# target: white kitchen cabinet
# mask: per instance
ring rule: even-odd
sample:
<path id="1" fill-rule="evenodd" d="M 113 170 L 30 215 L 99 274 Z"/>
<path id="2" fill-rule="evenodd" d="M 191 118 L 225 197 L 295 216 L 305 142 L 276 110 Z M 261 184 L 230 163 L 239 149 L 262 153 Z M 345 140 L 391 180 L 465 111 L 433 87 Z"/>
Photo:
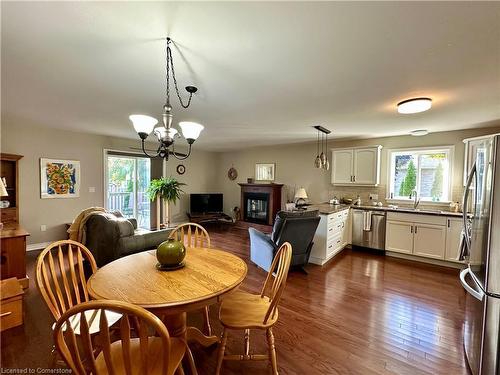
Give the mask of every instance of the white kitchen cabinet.
<path id="1" fill-rule="evenodd" d="M 332 183 L 341 184 L 352 184 L 352 179 L 353 157 L 354 157 L 352 149 L 344 149 L 340 150 L 336 150 L 332 151 Z"/>
<path id="2" fill-rule="evenodd" d="M 386 237 L 386 250 L 388 251 L 436 259 L 444 259 L 445 255 L 446 239 L 446 217 L 441 216 L 407 213 L 388 212 L 387 216 Z"/>
<path id="3" fill-rule="evenodd" d="M 320 214 L 320 222 L 316 231 L 309 261 L 311 263 L 322 265 L 339 253 L 348 243 L 350 236 L 348 232 L 350 225 L 350 212 L 349 208 L 344 209 L 344 210 L 330 214 Z"/>
<path id="4" fill-rule="evenodd" d="M 382 146 L 375 146 L 371 147 L 365 147 L 342 149 L 336 149 L 332 150 L 332 169 L 331 182 L 335 185 L 352 185 L 375 186 L 379 184 L 380 172 L 380 155 Z"/>
<path id="5" fill-rule="evenodd" d="M 444 259 L 446 243 L 446 228 L 440 225 L 426 224 L 415 224 L 413 230 L 414 234 L 413 239 L 414 243 L 413 248 L 413 254 L 415 255 L 438 259 Z"/>
<path id="6" fill-rule="evenodd" d="M 448 218 L 447 221 L 446 246 L 445 255 L 445 260 L 458 262 L 459 249 L 462 229 L 463 227 L 463 222 L 462 218 Z"/>
<path id="7" fill-rule="evenodd" d="M 386 228 L 386 250 L 401 253 L 411 254 L 413 251 L 413 223 L 402 222 L 396 221 L 387 221 Z"/>

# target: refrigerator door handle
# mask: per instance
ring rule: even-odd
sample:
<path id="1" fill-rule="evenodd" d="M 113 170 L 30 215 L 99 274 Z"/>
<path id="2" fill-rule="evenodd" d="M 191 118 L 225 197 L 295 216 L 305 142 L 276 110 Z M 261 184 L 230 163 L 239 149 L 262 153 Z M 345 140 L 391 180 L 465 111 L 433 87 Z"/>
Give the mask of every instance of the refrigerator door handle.
<path id="1" fill-rule="evenodd" d="M 471 244 L 470 231 L 470 225 L 467 213 L 468 202 L 470 189 L 472 183 L 476 173 L 477 169 L 476 162 L 474 162 L 467 180 L 462 203 L 463 218 L 464 238 L 465 246 L 463 246 L 460 254 L 459 259 L 461 261 L 465 260 L 470 253 Z"/>
<path id="2" fill-rule="evenodd" d="M 484 291 L 475 289 L 469 285 L 465 279 L 466 275 L 470 273 L 470 268 L 466 268 L 460 272 L 460 280 L 462 285 L 467 292 L 480 301 L 482 301 L 484 297 Z M 472 279 L 476 285 L 476 287 L 478 287 L 474 280 L 472 274 L 471 277 Z"/>

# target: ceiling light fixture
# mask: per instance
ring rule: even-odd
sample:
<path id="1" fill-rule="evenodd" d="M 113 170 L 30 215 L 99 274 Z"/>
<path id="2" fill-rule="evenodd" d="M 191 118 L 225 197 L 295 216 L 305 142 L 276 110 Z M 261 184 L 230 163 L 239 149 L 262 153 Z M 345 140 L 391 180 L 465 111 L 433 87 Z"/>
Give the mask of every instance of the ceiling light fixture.
<path id="1" fill-rule="evenodd" d="M 176 94 L 183 109 L 188 108 L 191 103 L 193 94 L 197 92 L 197 87 L 193 86 L 186 86 L 185 88 L 189 95 L 186 105 L 183 101 L 180 94 L 175 73 L 171 47 L 172 40 L 167 36 L 166 41 L 166 101 L 163 107 L 162 121 L 162 125 L 155 127 L 158 122 L 156 118 L 150 116 L 137 114 L 128 116 L 132 123 L 142 142 L 142 150 L 145 155 L 151 158 L 158 157 L 169 159 L 169 155 L 173 155 L 176 159 L 181 160 L 187 159 L 190 156 L 192 145 L 199 136 L 204 126 L 194 122 L 179 122 L 182 133 L 188 144 L 188 150 L 187 154 L 177 153 L 175 150 L 175 139 L 180 137 L 178 130 L 172 127 L 173 115 L 170 100 L 170 75 L 172 78 Z M 145 145 L 145 140 L 152 131 L 158 138 L 159 145 L 155 155 L 151 155 L 146 152 Z"/>
<path id="2" fill-rule="evenodd" d="M 432 99 L 425 97 L 421 97 L 419 98 L 414 98 L 405 100 L 398 103 L 397 106 L 398 113 L 405 114 L 411 114 L 423 112 L 429 110 L 432 106 Z"/>
<path id="3" fill-rule="evenodd" d="M 424 136 L 428 134 L 429 133 L 428 130 L 424 129 L 417 129 L 419 130 L 414 130 L 410 132 L 410 135 L 415 136 Z"/>
<path id="4" fill-rule="evenodd" d="M 331 131 L 321 126 L 313 126 L 317 131 L 317 155 L 314 161 L 314 166 L 319 169 L 320 168 L 327 170 L 329 170 L 330 165 L 327 154 L 328 152 L 328 135 Z M 321 154 L 319 149 L 320 147 L 320 133 L 321 135 Z"/>

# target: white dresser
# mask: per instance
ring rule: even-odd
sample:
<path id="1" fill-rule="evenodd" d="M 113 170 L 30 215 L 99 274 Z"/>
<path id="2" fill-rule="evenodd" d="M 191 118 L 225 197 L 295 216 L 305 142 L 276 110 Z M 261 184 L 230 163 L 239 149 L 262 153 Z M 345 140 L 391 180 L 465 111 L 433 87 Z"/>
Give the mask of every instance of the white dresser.
<path id="1" fill-rule="evenodd" d="M 310 257 L 309 262 L 314 264 L 323 265 L 342 250 L 345 246 L 351 242 L 351 221 L 350 210 L 348 206 L 346 206 L 338 210 L 332 209 L 333 213 L 320 213 L 320 221 L 314 237 L 314 243 Z"/>

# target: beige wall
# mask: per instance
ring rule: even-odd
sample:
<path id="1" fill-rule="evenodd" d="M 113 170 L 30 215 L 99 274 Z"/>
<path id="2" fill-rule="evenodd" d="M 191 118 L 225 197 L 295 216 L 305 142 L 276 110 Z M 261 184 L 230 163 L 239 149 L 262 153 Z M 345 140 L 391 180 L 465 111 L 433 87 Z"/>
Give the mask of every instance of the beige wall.
<path id="1" fill-rule="evenodd" d="M 1 133 L 1 152 L 24 155 L 20 162 L 20 222 L 31 234 L 27 243 L 40 243 L 65 238 L 65 223 L 70 222 L 85 207 L 104 205 L 103 149 L 130 151 L 129 146 L 138 147 L 138 141 L 45 128 L 2 124 Z M 79 160 L 81 164 L 81 189 L 79 198 L 65 199 L 40 199 L 39 161 L 40 157 Z M 168 162 L 167 174 L 175 176 L 181 181 L 186 183 L 185 193 L 213 191 L 216 185 L 213 167 L 216 157 L 214 153 L 200 151 L 195 148 L 191 157 L 182 162 L 186 167 L 186 173 L 182 176 L 177 175 L 175 169 L 179 162 L 174 159 Z M 188 195 L 184 195 L 178 205 L 170 207 L 173 220 L 181 220 L 188 208 Z M 48 229 L 44 232 L 39 231 L 43 223 Z M 89 187 L 95 187 L 95 193 L 89 193 Z"/>
<path id="2" fill-rule="evenodd" d="M 389 149 L 412 147 L 454 145 L 453 176 L 452 199 L 456 201 L 461 199 L 462 189 L 464 146 L 462 140 L 469 137 L 500 132 L 500 123 L 498 127 L 435 133 L 422 137 L 404 136 L 344 141 L 329 141 L 330 148 L 354 147 L 359 146 L 382 145 L 381 176 L 379 187 L 336 187 L 330 183 L 331 171 L 319 170 L 313 167 L 313 162 L 316 155 L 316 144 L 312 143 L 259 147 L 230 152 L 219 153 L 217 163 L 217 173 L 219 184 L 219 190 L 224 193 L 225 211 L 229 213 L 234 206 L 240 206 L 240 188 L 237 182 L 246 182 L 247 177 L 254 177 L 255 163 L 276 163 L 276 182 L 285 184 L 283 192 L 285 196 L 292 197 L 294 188 L 304 186 L 312 202 L 324 202 L 336 195 L 337 197 L 346 196 L 355 197 L 359 194 L 366 203 L 369 193 L 379 193 L 379 200 L 383 200 L 386 196 L 387 174 L 387 157 Z M 236 168 L 239 175 L 236 181 L 230 181 L 227 177 L 227 171 L 232 165 Z"/>

